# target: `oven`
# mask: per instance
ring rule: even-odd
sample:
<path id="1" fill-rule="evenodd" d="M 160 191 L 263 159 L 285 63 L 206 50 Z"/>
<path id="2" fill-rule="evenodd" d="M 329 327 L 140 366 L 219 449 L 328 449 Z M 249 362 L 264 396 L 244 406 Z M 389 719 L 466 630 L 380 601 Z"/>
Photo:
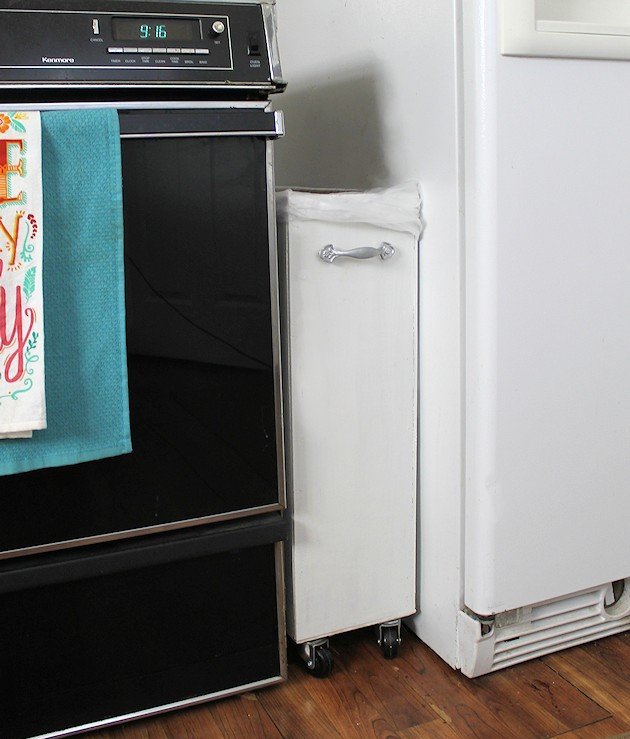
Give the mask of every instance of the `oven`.
<path id="1" fill-rule="evenodd" d="M 128 373 L 133 453 L 123 456 L 3 477 L 0 498 L 0 646 L 6 658 L 0 688 L 4 698 L 0 735 L 12 739 L 34 736 L 61 736 L 182 707 L 282 680 L 286 674 L 282 556 L 285 496 L 274 186 L 273 141 L 283 134 L 283 119 L 268 97 L 284 88 L 277 51 L 274 8 L 271 2 L 168 2 L 109 0 L 54 3 L 19 0 L 0 4 L 0 104 L 22 111 L 114 106 L 120 120 L 124 207 Z"/>

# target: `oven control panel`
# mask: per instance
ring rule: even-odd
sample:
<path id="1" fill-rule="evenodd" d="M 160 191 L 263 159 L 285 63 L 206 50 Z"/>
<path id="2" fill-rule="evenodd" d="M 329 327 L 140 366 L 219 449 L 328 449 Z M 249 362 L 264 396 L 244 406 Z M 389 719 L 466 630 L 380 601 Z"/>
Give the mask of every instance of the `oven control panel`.
<path id="1" fill-rule="evenodd" d="M 270 90 L 282 88 L 275 44 L 273 8 L 266 4 L 240 4 L 106 0 L 102 2 L 68 0 L 51 4 L 36 0 L 15 0 L 0 4 L 0 87 L 17 86 L 149 86 L 160 85 L 182 87 L 256 87 Z"/>

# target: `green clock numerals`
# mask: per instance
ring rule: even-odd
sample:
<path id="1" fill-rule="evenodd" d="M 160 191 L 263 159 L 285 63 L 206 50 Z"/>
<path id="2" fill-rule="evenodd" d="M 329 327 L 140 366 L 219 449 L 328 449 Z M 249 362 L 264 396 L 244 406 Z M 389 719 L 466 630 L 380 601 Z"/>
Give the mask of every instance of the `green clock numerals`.
<path id="1" fill-rule="evenodd" d="M 159 39 L 166 39 L 168 36 L 167 27 L 163 24 L 156 25 L 155 27 L 147 24 L 141 24 L 139 28 L 139 38 L 143 40 L 152 38 Z"/>

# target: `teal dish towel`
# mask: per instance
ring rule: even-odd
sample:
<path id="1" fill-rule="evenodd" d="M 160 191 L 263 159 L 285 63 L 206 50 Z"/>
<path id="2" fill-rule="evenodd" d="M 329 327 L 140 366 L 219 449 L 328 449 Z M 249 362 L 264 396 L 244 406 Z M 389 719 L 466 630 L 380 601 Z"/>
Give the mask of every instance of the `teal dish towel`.
<path id="1" fill-rule="evenodd" d="M 119 124 L 116 110 L 72 110 L 42 113 L 42 151 L 44 214 L 44 268 L 43 281 L 46 358 L 45 375 L 48 429 L 35 432 L 32 439 L 0 441 L 0 476 L 37 469 L 80 463 L 131 452 L 126 356 L 122 184 Z"/>

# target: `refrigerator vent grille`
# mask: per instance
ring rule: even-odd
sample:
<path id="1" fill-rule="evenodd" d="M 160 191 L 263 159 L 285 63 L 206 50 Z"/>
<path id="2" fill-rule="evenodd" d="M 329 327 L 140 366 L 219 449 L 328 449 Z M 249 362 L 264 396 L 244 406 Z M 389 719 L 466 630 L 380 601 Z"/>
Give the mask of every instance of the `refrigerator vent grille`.
<path id="1" fill-rule="evenodd" d="M 504 668 L 563 649 L 622 632 L 630 629 L 630 577 L 619 595 L 614 592 L 614 583 L 577 593 L 564 597 L 498 614 L 492 619 L 484 620 L 467 609 L 460 611 L 458 622 L 459 667 L 466 676 L 474 677 Z"/>
<path id="2" fill-rule="evenodd" d="M 565 648 L 624 631 L 630 628 L 630 615 L 615 621 L 607 617 L 602 606 L 604 593 L 601 587 L 589 592 L 525 609 L 519 609 L 520 617 L 517 623 L 502 628 L 499 624 L 495 628 L 495 645 L 492 670 L 500 669 L 511 665 Z"/>

